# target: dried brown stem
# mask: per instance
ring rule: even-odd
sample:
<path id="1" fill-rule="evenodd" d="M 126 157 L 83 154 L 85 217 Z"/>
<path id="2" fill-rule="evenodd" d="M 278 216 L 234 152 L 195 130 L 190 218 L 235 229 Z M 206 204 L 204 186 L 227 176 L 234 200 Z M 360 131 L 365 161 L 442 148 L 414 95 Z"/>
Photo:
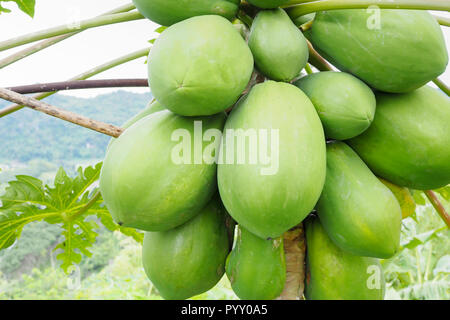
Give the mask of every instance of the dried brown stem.
<path id="1" fill-rule="evenodd" d="M 63 110 L 46 103 L 30 97 L 25 96 L 7 89 L 0 88 L 0 98 L 29 107 L 33 109 L 63 120 L 82 126 L 113 137 L 118 137 L 122 133 L 124 129 L 108 124 L 85 117 L 69 111 Z"/>
<path id="2" fill-rule="evenodd" d="M 66 90 L 85 89 L 97 88 L 124 87 L 148 87 L 148 79 L 103 79 L 101 80 L 78 80 L 48 83 L 28 85 L 11 87 L 6 88 L 6 89 L 22 94 L 36 93 L 43 92 L 49 92 Z"/>

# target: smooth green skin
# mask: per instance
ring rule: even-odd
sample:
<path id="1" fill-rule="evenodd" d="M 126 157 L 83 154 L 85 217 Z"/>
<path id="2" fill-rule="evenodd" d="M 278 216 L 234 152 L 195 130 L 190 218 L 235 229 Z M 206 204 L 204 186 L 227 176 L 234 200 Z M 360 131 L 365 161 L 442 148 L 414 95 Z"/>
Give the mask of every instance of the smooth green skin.
<path id="1" fill-rule="evenodd" d="M 330 71 L 324 72 L 314 73 L 300 79 L 294 83 L 298 87 L 308 96 L 313 103 L 318 113 L 323 125 L 326 137 L 330 139 L 343 140 L 352 138 L 362 133 L 369 127 L 373 120 L 375 114 L 376 102 L 375 96 L 371 89 L 363 82 L 357 78 L 347 73 Z"/>
<path id="2" fill-rule="evenodd" d="M 286 267 L 285 256 L 283 246 L 283 239 L 279 238 L 271 240 L 265 240 L 258 237 L 243 228 L 239 226 L 237 230 L 237 236 L 235 245 L 226 262 L 226 272 L 231 284 L 233 290 L 238 297 L 243 300 L 272 300 L 278 297 L 282 292 L 284 288 L 286 280 Z"/>
<path id="3" fill-rule="evenodd" d="M 100 176 L 100 189 L 106 205 L 115 221 L 122 225 L 148 231 L 164 231 L 175 227 L 187 221 L 196 215 L 206 204 L 211 198 L 216 189 L 216 164 L 177 164 L 172 161 L 172 149 L 181 142 L 171 140 L 172 134 L 176 129 L 186 129 L 194 138 L 194 121 L 202 121 L 203 131 L 211 128 L 222 129 L 225 121 L 225 114 L 223 113 L 210 117 L 187 118 L 178 116 L 166 110 L 152 114 L 140 120 L 125 131 L 110 147 L 106 155 Z M 194 155 L 194 144 L 191 140 L 191 154 Z M 203 148 L 211 143 L 203 141 Z"/>
<path id="4" fill-rule="evenodd" d="M 279 9 L 273 10 L 265 10 L 258 13 L 252 24 L 248 44 L 253 54 L 256 66 L 264 75 L 273 80 L 289 82 L 298 76 L 307 63 L 309 57 L 309 53 L 307 43 L 300 29 L 296 27 L 284 10 Z"/>
<path id="5" fill-rule="evenodd" d="M 151 100 L 153 101 L 149 102 L 145 109 L 142 110 L 137 114 L 125 122 L 121 127 L 125 129 L 129 128 L 131 126 L 138 121 L 148 115 L 155 113 L 159 111 L 165 110 L 165 107 L 155 100 Z M 111 145 L 116 139 L 117 138 L 111 138 L 109 143 L 107 147 L 107 151 L 109 149 Z"/>
<path id="6" fill-rule="evenodd" d="M 260 8 L 267 9 L 271 9 L 276 8 L 280 6 L 289 2 L 289 0 L 248 0 L 249 3 Z"/>
<path id="7" fill-rule="evenodd" d="M 316 207 L 320 219 L 327 233 L 334 243 L 344 250 L 352 254 L 386 259 L 391 257 L 398 251 L 400 244 L 400 236 L 402 215 L 400 206 L 392 192 L 376 177 L 353 150 L 343 142 L 327 143 L 327 169 L 325 185 Z"/>
<path id="8" fill-rule="evenodd" d="M 216 14 L 231 20 L 235 17 L 238 10 L 239 2 L 238 0 L 132 0 L 139 12 L 147 18 L 155 22 L 164 26 L 168 26 L 181 21 L 195 16 Z"/>
<path id="9" fill-rule="evenodd" d="M 314 207 L 321 193 L 325 178 L 326 168 L 326 156 L 325 139 L 322 126 L 313 105 L 302 91 L 293 85 L 279 82 L 269 81 L 254 86 L 246 98 L 241 100 L 231 113 L 225 125 L 225 129 L 253 129 L 257 132 L 262 129 L 279 130 L 279 164 L 277 173 L 263 176 L 260 169 L 269 167 L 259 161 L 252 165 L 249 160 L 249 147 L 245 151 L 245 164 L 238 164 L 236 159 L 238 143 L 234 142 L 234 164 L 218 164 L 218 184 L 221 197 L 230 215 L 241 225 L 251 232 L 264 239 L 279 237 L 286 231 L 300 223 Z M 228 143 L 225 134 L 222 138 L 223 150 L 226 152 Z M 273 132 L 269 131 L 268 137 L 269 149 L 274 148 L 270 144 Z M 258 147 L 258 151 L 267 149 Z M 267 154 L 272 154 L 270 149 Z"/>
<path id="10" fill-rule="evenodd" d="M 319 220 L 315 216 L 307 219 L 305 223 L 307 248 L 306 267 L 305 295 L 307 300 L 383 300 L 385 291 L 385 282 L 382 269 L 378 259 L 353 255 L 342 250 L 333 243 L 326 233 Z M 378 280 L 379 287 L 377 289 L 377 281 L 372 281 L 377 277 L 372 268 L 378 268 L 380 278 Z"/>
<path id="11" fill-rule="evenodd" d="M 396 95 L 377 93 L 377 111 L 371 127 L 361 135 L 348 141 L 350 145 L 359 155 L 375 174 L 397 185 L 418 190 L 427 190 L 440 188 L 450 183 L 450 98 L 443 93 L 427 86 L 406 94 Z"/>
<path id="12" fill-rule="evenodd" d="M 155 43 L 149 55 L 148 71 L 150 88 L 155 98 L 168 109 L 178 114 L 187 116 L 210 115 L 223 111 L 235 103 L 248 84 L 253 70 L 253 58 L 251 52 L 242 36 L 230 22 L 219 16 L 199 16 L 185 20 L 170 27 L 164 31 Z"/>
<path id="13" fill-rule="evenodd" d="M 411 91 L 420 87 L 444 72 L 448 61 L 448 55 L 442 31 L 435 19 L 427 11 L 417 10 L 380 9 L 380 15 L 381 29 L 367 28 L 374 16 L 374 12 L 368 12 L 364 9 L 351 9 L 349 10 L 336 10 L 317 13 L 312 28 L 305 33 L 319 52 L 339 69 L 353 74 L 367 83 L 372 87 L 384 92 L 399 93 Z"/>
<path id="14" fill-rule="evenodd" d="M 146 274 L 150 280 L 158 290 L 161 296 L 166 299 L 183 300 L 207 291 L 213 287 L 223 277 L 226 258 L 229 252 L 227 229 L 225 223 L 225 211 L 218 197 L 215 197 L 195 218 L 176 228 L 165 232 L 146 232 L 144 237 L 143 250 L 143 263 Z"/>

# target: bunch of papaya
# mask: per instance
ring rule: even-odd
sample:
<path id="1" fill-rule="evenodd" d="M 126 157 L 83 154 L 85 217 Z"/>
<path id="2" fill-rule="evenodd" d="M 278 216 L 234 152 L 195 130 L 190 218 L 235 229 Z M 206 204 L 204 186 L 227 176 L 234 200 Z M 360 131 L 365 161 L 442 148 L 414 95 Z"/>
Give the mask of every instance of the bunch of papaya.
<path id="1" fill-rule="evenodd" d="M 295 15 L 292 5 L 303 1 L 277 0 L 182 0 L 133 0 L 137 8 L 148 19 L 167 27 L 155 42 L 148 57 L 148 81 L 154 100 L 138 114 L 123 124 L 124 132 L 109 144 L 100 176 L 100 190 L 106 206 L 118 224 L 145 232 L 142 254 L 145 273 L 164 299 L 187 299 L 210 290 L 225 276 L 238 297 L 247 300 L 267 300 L 287 297 L 294 290 L 300 299 L 384 299 L 385 283 L 379 259 L 388 259 L 399 253 L 402 218 L 407 218 L 416 207 L 409 189 L 424 190 L 440 188 L 450 184 L 450 97 L 426 84 L 444 72 L 448 62 L 448 55 L 441 29 L 433 16 L 422 10 L 379 9 L 381 24 L 368 22 L 370 12 L 364 9 L 324 10 L 325 3 L 317 13 Z"/>

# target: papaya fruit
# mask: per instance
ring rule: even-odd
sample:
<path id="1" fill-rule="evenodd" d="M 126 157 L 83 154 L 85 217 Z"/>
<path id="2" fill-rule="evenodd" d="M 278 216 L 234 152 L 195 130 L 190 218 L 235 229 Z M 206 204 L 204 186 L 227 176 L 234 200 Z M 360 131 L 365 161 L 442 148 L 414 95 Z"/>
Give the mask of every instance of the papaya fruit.
<path id="1" fill-rule="evenodd" d="M 293 23 L 283 9 L 276 9 L 272 10 L 264 10 L 258 13 L 253 21 L 249 37 L 248 44 L 252 52 L 257 67 L 264 75 L 273 80 L 289 82 L 298 76 L 307 63 L 309 56 L 308 46 L 302 32 Z"/>
<path id="2" fill-rule="evenodd" d="M 223 17 L 208 15 L 195 17 L 180 22 L 166 29 L 155 42 L 149 55 L 148 71 L 150 88 L 155 98 L 168 109 L 180 115 L 188 116 L 211 115 L 222 111 L 233 105 L 247 86 L 253 71 L 253 58 L 250 50 L 245 41 L 232 24 Z"/>
<path id="3" fill-rule="evenodd" d="M 222 113 L 209 117 L 182 117 L 165 110 L 147 116 L 140 120 L 130 127 L 112 144 L 107 152 L 100 175 L 100 190 L 106 205 L 115 221 L 122 225 L 148 231 L 165 231 L 180 225 L 195 216 L 200 210 L 209 201 L 216 190 L 216 164 L 203 161 L 197 164 L 192 160 L 199 146 L 206 152 L 206 146 L 212 143 L 202 141 L 200 145 L 196 138 L 194 122 L 200 122 L 203 130 L 213 129 L 222 130 L 226 115 Z M 172 140 L 175 131 L 188 136 L 186 144 L 186 150 L 181 150 L 188 161 L 179 161 L 174 158 L 180 146 L 179 142 Z"/>
<path id="4" fill-rule="evenodd" d="M 381 258 L 390 258 L 398 251 L 400 244 L 400 236 L 402 215 L 400 206 L 392 192 L 377 178 L 351 148 L 342 142 L 327 143 L 327 168 L 325 184 L 320 198 L 316 207 L 320 219 L 325 230 L 334 243 L 347 252 L 357 255 Z"/>
<path id="5" fill-rule="evenodd" d="M 375 95 L 367 85 L 357 78 L 347 73 L 327 71 L 325 72 L 314 73 L 300 79 L 294 83 L 298 87 L 310 98 L 318 113 L 323 125 L 326 137 L 330 139 L 343 140 L 352 138 L 364 132 L 371 124 L 375 115 L 376 103 Z"/>
<path id="6" fill-rule="evenodd" d="M 129 128 L 132 125 L 138 121 L 146 116 L 154 113 L 160 111 L 165 110 L 164 106 L 163 106 L 158 102 L 156 100 L 152 100 L 146 107 L 146 108 L 142 110 L 137 114 L 125 122 L 121 127 L 125 129 Z M 111 144 L 116 140 L 115 138 L 111 138 L 109 143 L 107 147 L 107 151 L 109 149 Z"/>
<path id="7" fill-rule="evenodd" d="M 278 297 L 282 292 L 285 285 L 286 277 L 286 263 L 282 237 L 267 240 L 259 238 L 240 226 L 238 226 L 235 245 L 228 257 L 226 261 L 226 273 L 233 290 L 238 297 L 243 300 L 272 300 Z"/>
<path id="8" fill-rule="evenodd" d="M 325 140 L 322 126 L 313 105 L 304 93 L 293 85 L 280 82 L 268 81 L 254 86 L 248 95 L 241 99 L 227 119 L 221 145 L 218 168 L 218 184 L 221 197 L 227 210 L 237 223 L 259 237 L 266 239 L 279 237 L 286 231 L 300 223 L 314 207 L 321 193 L 326 173 L 326 163 Z"/>
<path id="9" fill-rule="evenodd" d="M 231 21 L 236 15 L 240 1 L 236 0 L 133 0 L 133 2 L 140 13 L 151 21 L 164 26 L 168 26 L 189 18 L 202 15 L 220 15 Z"/>
<path id="10" fill-rule="evenodd" d="M 225 223 L 225 212 L 218 196 L 213 198 L 195 217 L 184 224 L 168 231 L 158 232 L 145 232 L 142 252 L 144 269 L 148 277 L 163 298 L 173 300 L 184 300 L 209 290 L 221 279 L 225 271 L 225 263 L 229 250 L 227 231 Z"/>
<path id="11" fill-rule="evenodd" d="M 305 34 L 313 44 L 314 48 L 339 69 L 353 74 L 364 81 L 372 87 L 381 91 L 393 93 L 402 93 L 411 91 L 420 87 L 444 72 L 448 62 L 448 55 L 442 31 L 435 19 L 426 11 L 418 10 L 380 9 L 376 14 L 365 9 L 348 9 L 318 12 L 311 28 Z"/>
<path id="12" fill-rule="evenodd" d="M 255 6 L 265 9 L 271 9 L 276 8 L 284 4 L 286 4 L 291 0 L 248 0 L 248 2 Z"/>
<path id="13" fill-rule="evenodd" d="M 353 148 L 376 175 L 397 185 L 418 190 L 436 189 L 445 186 L 450 183 L 450 98 L 436 89 L 425 86 L 412 92 L 399 95 L 376 93 L 377 109 L 372 126 L 358 137 L 348 140 L 349 145 Z"/>
<path id="14" fill-rule="evenodd" d="M 309 217 L 305 222 L 307 247 L 306 264 L 305 298 L 309 300 L 383 300 L 385 291 L 385 282 L 383 272 L 380 264 L 378 260 L 374 258 L 353 255 L 342 250 L 332 242 L 318 219 L 314 217 Z"/>

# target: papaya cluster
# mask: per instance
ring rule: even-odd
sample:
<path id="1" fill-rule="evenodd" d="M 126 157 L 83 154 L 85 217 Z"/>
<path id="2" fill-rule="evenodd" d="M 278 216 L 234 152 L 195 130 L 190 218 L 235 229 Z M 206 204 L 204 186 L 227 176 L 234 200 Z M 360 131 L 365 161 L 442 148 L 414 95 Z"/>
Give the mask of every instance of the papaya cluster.
<path id="1" fill-rule="evenodd" d="M 101 173 L 100 188 L 105 203 L 117 223 L 145 231 L 143 262 L 147 276 L 165 299 L 186 299 L 209 290 L 226 274 L 235 293 L 242 299 L 276 299 L 286 285 L 286 263 L 283 234 L 304 222 L 307 244 L 305 294 L 306 299 L 383 299 L 385 285 L 379 259 L 387 259 L 398 253 L 402 214 L 400 206 L 389 186 L 422 190 L 438 188 L 450 184 L 450 98 L 425 84 L 444 71 L 449 60 L 440 26 L 427 11 L 407 10 L 381 10 L 381 26 L 368 28 L 368 11 L 359 9 L 326 11 L 304 17 L 290 17 L 283 8 L 286 0 L 251 0 L 255 15 L 250 28 L 242 34 L 237 27 L 238 0 L 133 0 L 139 11 L 154 22 L 167 26 L 152 48 L 148 61 L 149 86 L 155 99 L 146 109 L 125 124 L 126 132 L 110 143 Z M 302 74 L 309 58 L 308 39 L 316 50 L 339 70 Z M 227 132 L 248 133 L 248 145 L 238 144 Z M 310 22 L 311 26 L 304 34 L 293 21 Z M 250 131 L 271 133 L 251 140 Z M 245 161 L 229 161 L 228 151 Z M 255 73 L 263 75 L 264 81 L 255 82 Z M 186 143 L 180 148 L 180 138 Z M 261 149 L 252 148 L 256 142 Z"/>

